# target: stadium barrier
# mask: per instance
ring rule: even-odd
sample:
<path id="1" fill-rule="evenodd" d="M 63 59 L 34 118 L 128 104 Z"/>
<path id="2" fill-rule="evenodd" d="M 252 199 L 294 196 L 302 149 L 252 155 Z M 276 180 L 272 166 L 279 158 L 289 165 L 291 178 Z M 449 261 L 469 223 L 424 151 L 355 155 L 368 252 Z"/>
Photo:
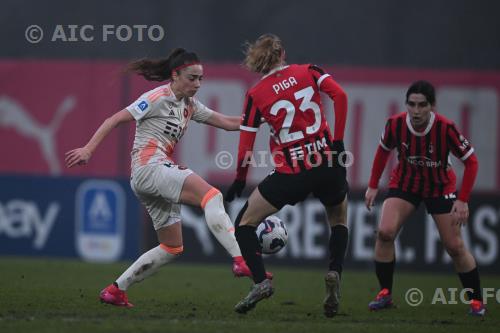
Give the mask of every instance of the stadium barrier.
<path id="1" fill-rule="evenodd" d="M 0 255 L 59 257 L 68 257 L 97 262 L 111 262 L 119 260 L 133 260 L 145 249 L 156 246 L 157 242 L 152 226 L 131 190 L 128 181 L 90 178 L 11 176 L 0 175 Z M 323 208 L 319 201 L 311 199 L 294 206 L 285 206 L 277 215 L 286 223 L 289 236 L 287 246 L 279 253 L 267 257 L 266 261 L 275 264 L 325 267 L 327 263 L 329 230 Z M 475 257 L 483 272 L 500 273 L 500 194 L 473 194 L 470 203 L 470 216 L 468 225 L 461 229 L 465 243 Z M 435 226 L 430 216 L 421 208 L 407 221 L 396 243 L 398 267 L 426 271 L 446 270 L 452 264 L 441 243 Z M 364 206 L 362 191 L 354 191 L 349 195 L 348 216 L 350 235 L 346 268 L 372 268 L 373 249 L 381 201 L 369 213 Z M 228 258 L 224 250 L 211 234 L 200 209 L 182 206 L 184 249 L 182 261 L 195 262 L 226 262 Z M 247 198 L 239 198 L 226 206 L 232 222 Z"/>
<path id="2" fill-rule="evenodd" d="M 60 257 L 80 258 L 87 261 L 100 262 L 110 262 L 127 259 L 133 259 L 138 256 L 140 247 L 141 219 L 139 205 L 126 180 L 91 179 L 87 178 L 12 176 L 1 175 L 0 183 L 0 255 Z"/>

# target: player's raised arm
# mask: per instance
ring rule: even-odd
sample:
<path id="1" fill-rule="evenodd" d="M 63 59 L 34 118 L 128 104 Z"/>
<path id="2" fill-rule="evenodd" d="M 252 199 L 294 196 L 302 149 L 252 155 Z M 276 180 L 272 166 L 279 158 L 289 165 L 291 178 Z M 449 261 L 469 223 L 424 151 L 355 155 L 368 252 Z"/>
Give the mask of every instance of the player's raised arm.
<path id="1" fill-rule="evenodd" d="M 87 164 L 93 153 L 97 147 L 106 136 L 117 126 L 122 123 L 130 121 L 134 119 L 132 115 L 126 110 L 121 110 L 105 120 L 96 131 L 92 137 L 87 144 L 83 147 L 77 148 L 69 151 L 65 154 L 65 158 L 66 166 L 70 168 L 76 165 L 83 165 Z"/>

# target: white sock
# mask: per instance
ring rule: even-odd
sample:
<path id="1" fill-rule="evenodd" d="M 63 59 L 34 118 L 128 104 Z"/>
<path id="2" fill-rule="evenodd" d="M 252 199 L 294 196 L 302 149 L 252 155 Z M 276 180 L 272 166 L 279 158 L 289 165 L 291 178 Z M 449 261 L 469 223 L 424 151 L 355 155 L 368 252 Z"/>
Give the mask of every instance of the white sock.
<path id="1" fill-rule="evenodd" d="M 116 281 L 119 289 L 123 290 L 127 290 L 128 287 L 135 283 L 143 280 L 157 271 L 160 267 L 176 258 L 182 251 L 182 247 L 178 248 L 177 253 L 169 253 L 164 245 L 159 245 L 145 253 L 136 260 Z"/>
<path id="2" fill-rule="evenodd" d="M 234 226 L 231 221 L 224 208 L 222 194 L 215 188 L 207 193 L 208 196 L 212 191 L 212 197 L 207 201 L 203 207 L 207 224 L 211 232 L 232 257 L 241 256 L 241 252 L 234 234 Z M 213 195 L 212 190 L 217 191 L 217 194 Z"/>

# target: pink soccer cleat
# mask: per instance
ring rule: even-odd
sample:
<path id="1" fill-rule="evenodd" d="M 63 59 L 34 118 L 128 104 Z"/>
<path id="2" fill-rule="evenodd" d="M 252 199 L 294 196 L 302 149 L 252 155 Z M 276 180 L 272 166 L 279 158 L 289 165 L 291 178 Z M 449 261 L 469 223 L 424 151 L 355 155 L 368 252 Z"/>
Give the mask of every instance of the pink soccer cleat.
<path id="1" fill-rule="evenodd" d="M 474 316 L 480 317 L 484 317 L 486 313 L 486 308 L 483 302 L 479 300 L 473 299 L 470 304 L 470 306 L 469 315 Z"/>
<path id="2" fill-rule="evenodd" d="M 101 302 L 117 306 L 121 306 L 129 308 L 133 307 L 133 304 L 129 302 L 126 293 L 118 288 L 113 284 L 111 284 L 101 291 L 99 297 Z"/>
<path id="3" fill-rule="evenodd" d="M 248 277 L 252 278 L 252 274 L 249 268 L 241 255 L 238 257 L 234 257 L 233 266 L 232 270 L 235 277 Z M 270 272 L 266 272 L 266 279 L 272 280 L 274 275 Z"/>
<path id="4" fill-rule="evenodd" d="M 370 311 L 376 311 L 393 307 L 393 305 L 392 296 L 390 292 L 387 288 L 383 288 L 377 295 L 375 299 L 371 302 L 370 302 L 368 306 Z"/>

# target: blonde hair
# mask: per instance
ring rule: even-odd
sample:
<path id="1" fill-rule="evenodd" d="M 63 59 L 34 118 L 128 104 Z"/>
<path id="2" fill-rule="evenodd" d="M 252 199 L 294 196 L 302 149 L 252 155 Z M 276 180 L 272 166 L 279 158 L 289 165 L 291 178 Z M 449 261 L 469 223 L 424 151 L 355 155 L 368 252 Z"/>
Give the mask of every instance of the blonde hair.
<path id="1" fill-rule="evenodd" d="M 263 74 L 267 74 L 272 69 L 281 63 L 284 50 L 282 43 L 279 37 L 273 34 L 264 34 L 258 38 L 255 42 L 251 43 L 247 42 L 245 45 L 245 54 L 246 56 L 243 63 L 244 66 L 251 71 Z"/>

